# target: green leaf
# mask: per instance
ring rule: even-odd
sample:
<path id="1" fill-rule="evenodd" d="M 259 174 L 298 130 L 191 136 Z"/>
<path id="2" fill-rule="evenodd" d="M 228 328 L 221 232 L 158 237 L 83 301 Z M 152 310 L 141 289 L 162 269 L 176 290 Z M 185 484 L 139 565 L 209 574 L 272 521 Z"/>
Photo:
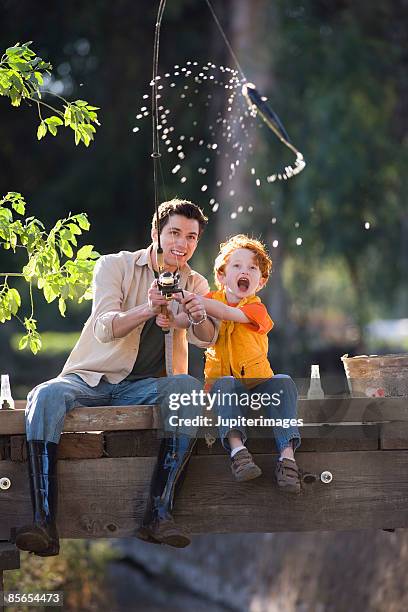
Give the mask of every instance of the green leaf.
<path id="1" fill-rule="evenodd" d="M 31 352 L 32 350 L 33 354 L 36 354 L 41 348 L 41 339 L 40 341 L 39 337 L 31 337 L 29 343 Z"/>
<path id="2" fill-rule="evenodd" d="M 83 213 L 76 215 L 76 217 L 75 217 L 78 222 L 79 226 L 84 230 L 89 230 L 90 226 L 90 224 L 85 213 Z"/>
<path id="3" fill-rule="evenodd" d="M 38 127 L 37 132 L 37 139 L 39 140 L 43 138 L 46 135 L 47 131 L 47 126 L 45 122 L 43 120 Z"/>
<path id="4" fill-rule="evenodd" d="M 22 336 L 22 337 L 19 342 L 18 346 L 19 350 L 22 350 L 26 348 L 28 343 L 29 337 L 27 333 L 26 335 Z"/>
<path id="5" fill-rule="evenodd" d="M 62 317 L 65 317 L 66 308 L 66 304 L 64 299 L 61 297 L 60 296 L 58 303 L 59 310 Z"/>
<path id="6" fill-rule="evenodd" d="M 46 121 L 47 125 L 54 125 L 56 126 L 63 125 L 63 123 L 62 119 L 57 116 L 52 116 L 44 120 Z"/>
<path id="7" fill-rule="evenodd" d="M 49 283 L 44 284 L 44 296 L 47 302 L 50 303 L 55 300 L 58 295 Z"/>
<path id="8" fill-rule="evenodd" d="M 82 259 L 86 259 L 90 256 L 93 251 L 93 245 L 86 245 L 79 249 L 76 255 L 76 258 L 81 260 Z"/>
<path id="9" fill-rule="evenodd" d="M 61 240 L 60 243 L 60 247 L 63 253 L 68 257 L 72 257 L 73 255 L 73 251 L 71 245 L 65 240 Z"/>
<path id="10" fill-rule="evenodd" d="M 34 75 L 39 85 L 42 85 L 44 81 L 41 73 L 35 70 Z"/>
<path id="11" fill-rule="evenodd" d="M 69 223 L 68 226 L 72 233 L 73 234 L 79 235 L 83 233 L 82 232 L 80 228 L 75 224 L 73 223 Z"/>
<path id="12" fill-rule="evenodd" d="M 21 297 L 17 289 L 13 288 L 10 288 L 8 292 L 8 298 L 11 304 L 11 310 L 13 314 L 17 313 L 18 309 L 21 305 Z"/>
<path id="13" fill-rule="evenodd" d="M 65 126 L 69 126 L 71 124 L 72 118 L 72 110 L 71 105 L 68 105 L 63 108 L 65 108 L 64 115 L 64 122 Z"/>

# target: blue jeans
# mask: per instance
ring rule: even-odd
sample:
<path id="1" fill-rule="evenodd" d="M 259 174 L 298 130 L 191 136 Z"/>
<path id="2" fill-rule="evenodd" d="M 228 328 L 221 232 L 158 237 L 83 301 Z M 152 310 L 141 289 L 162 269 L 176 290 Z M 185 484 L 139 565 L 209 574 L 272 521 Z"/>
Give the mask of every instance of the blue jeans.
<path id="1" fill-rule="evenodd" d="M 40 440 L 58 443 L 61 435 L 66 414 L 76 406 L 89 406 L 152 405 L 160 404 L 165 431 L 169 433 L 176 433 L 195 436 L 197 428 L 187 427 L 171 427 L 168 422 L 168 398 L 171 393 L 190 393 L 194 390 L 198 392 L 202 389 L 202 384 L 196 379 L 188 375 L 178 375 L 160 378 L 149 378 L 137 381 L 124 381 L 114 384 L 102 379 L 96 387 L 90 387 L 78 374 L 69 374 L 44 382 L 36 387 L 28 394 L 25 415 L 27 440 Z M 178 413 L 181 418 L 194 417 L 198 409 L 190 406 L 180 406 Z"/>
<path id="2" fill-rule="evenodd" d="M 297 391 L 295 383 L 290 376 L 279 374 L 266 380 L 249 390 L 237 379 L 230 377 L 222 377 L 215 382 L 211 389 L 211 394 L 234 394 L 230 396 L 226 395 L 219 403 L 215 402 L 214 407 L 217 417 L 228 420 L 241 416 L 245 416 L 249 418 L 256 418 L 260 416 L 259 412 L 264 412 L 267 419 L 297 419 Z M 301 439 L 297 426 L 274 426 L 273 432 L 279 453 L 285 448 L 292 444 L 295 451 L 300 445 Z M 243 442 L 247 440 L 246 427 L 238 425 L 231 428 L 227 423 L 219 426 L 219 434 L 223 446 L 227 451 L 231 451 L 227 435 L 232 429 L 240 432 Z M 246 405 L 258 405 L 260 397 L 254 394 L 264 394 L 265 400 L 273 395 L 276 400 L 268 405 L 263 405 L 262 410 L 254 410 Z M 270 429 L 265 432 L 265 437 L 270 436 Z M 244 396 L 248 396 L 248 402 L 242 400 Z M 235 394 L 241 397 L 237 403 Z"/>

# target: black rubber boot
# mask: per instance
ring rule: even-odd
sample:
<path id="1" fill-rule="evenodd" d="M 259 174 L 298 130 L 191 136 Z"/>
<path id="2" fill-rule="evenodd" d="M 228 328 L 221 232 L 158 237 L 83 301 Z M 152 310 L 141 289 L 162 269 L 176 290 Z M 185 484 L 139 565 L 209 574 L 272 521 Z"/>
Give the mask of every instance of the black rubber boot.
<path id="1" fill-rule="evenodd" d="M 58 493 L 57 468 L 57 456 L 58 444 L 50 442 L 38 441 L 29 441 L 27 444 L 30 487 L 33 512 L 33 524 L 24 526 L 17 531 L 15 543 L 19 549 L 29 551 L 41 556 L 53 556 L 59 554 L 59 539 L 56 524 Z"/>
<path id="2" fill-rule="evenodd" d="M 180 528 L 175 523 L 171 513 L 173 509 L 175 493 L 180 487 L 186 472 L 186 468 L 194 447 L 196 439 L 185 435 L 173 435 L 162 440 L 154 472 L 151 481 L 149 499 L 142 523 L 136 536 L 145 541 L 153 543 L 159 543 L 181 548 L 187 546 L 191 543 L 190 537 Z"/>

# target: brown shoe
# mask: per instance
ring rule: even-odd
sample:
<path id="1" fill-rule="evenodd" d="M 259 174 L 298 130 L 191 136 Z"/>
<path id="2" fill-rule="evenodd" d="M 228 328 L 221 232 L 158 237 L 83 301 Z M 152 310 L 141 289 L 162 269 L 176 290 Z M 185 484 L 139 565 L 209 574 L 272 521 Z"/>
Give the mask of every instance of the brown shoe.
<path id="1" fill-rule="evenodd" d="M 187 546 L 191 543 L 191 539 L 187 533 L 178 526 L 170 516 L 168 518 L 160 520 L 155 520 L 149 525 L 142 525 L 138 530 L 136 534 L 138 538 L 146 542 L 158 544 L 164 544 L 179 548 L 183 548 Z"/>
<path id="2" fill-rule="evenodd" d="M 300 494 L 301 489 L 299 474 L 299 469 L 295 461 L 285 458 L 282 461 L 278 460 L 275 470 L 276 481 L 279 487 L 284 491 L 295 494 Z"/>
<path id="3" fill-rule="evenodd" d="M 254 463 L 252 456 L 246 448 L 241 450 L 235 454 L 231 461 L 231 470 L 234 476 L 236 481 L 241 482 L 251 480 L 259 477 L 262 473 L 261 469 Z"/>

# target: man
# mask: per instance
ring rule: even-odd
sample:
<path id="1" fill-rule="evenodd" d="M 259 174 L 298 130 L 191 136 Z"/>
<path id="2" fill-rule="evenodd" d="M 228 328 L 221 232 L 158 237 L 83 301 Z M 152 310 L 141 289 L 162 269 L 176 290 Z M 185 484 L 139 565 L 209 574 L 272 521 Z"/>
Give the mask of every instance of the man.
<path id="1" fill-rule="evenodd" d="M 34 517 L 34 523 L 23 527 L 16 533 L 16 546 L 43 556 L 57 555 L 60 549 L 56 525 L 57 503 L 57 450 L 66 413 L 76 406 L 151 404 L 161 403 L 164 408 L 171 392 L 188 393 L 202 389 L 199 381 L 187 375 L 188 361 L 187 340 L 204 349 L 216 340 L 218 331 L 216 323 L 207 317 L 199 295 L 182 306 L 192 323 L 188 330 L 170 329 L 167 335 L 155 324 L 156 317 L 168 303 L 157 287 L 157 261 L 158 231 L 156 214 L 152 222 L 151 236 L 153 242 L 148 248 L 133 252 L 124 251 L 101 257 L 94 270 L 92 312 L 60 375 L 56 378 L 41 384 L 30 392 L 27 399 L 26 422 L 30 483 Z M 171 514 L 176 485 L 189 460 L 194 443 L 194 432 L 168 431 L 166 437 L 162 440 L 155 470 L 152 478 L 149 503 L 138 536 L 145 541 L 183 547 L 190 543 L 189 537 L 175 524 Z M 179 286 L 200 295 L 206 294 L 209 289 L 206 279 L 192 270 L 187 263 L 194 253 L 207 220 L 200 208 L 190 202 L 174 199 L 159 206 L 160 237 L 166 271 L 181 273 Z M 170 302 L 170 308 L 175 314 L 180 306 L 174 300 Z"/>

